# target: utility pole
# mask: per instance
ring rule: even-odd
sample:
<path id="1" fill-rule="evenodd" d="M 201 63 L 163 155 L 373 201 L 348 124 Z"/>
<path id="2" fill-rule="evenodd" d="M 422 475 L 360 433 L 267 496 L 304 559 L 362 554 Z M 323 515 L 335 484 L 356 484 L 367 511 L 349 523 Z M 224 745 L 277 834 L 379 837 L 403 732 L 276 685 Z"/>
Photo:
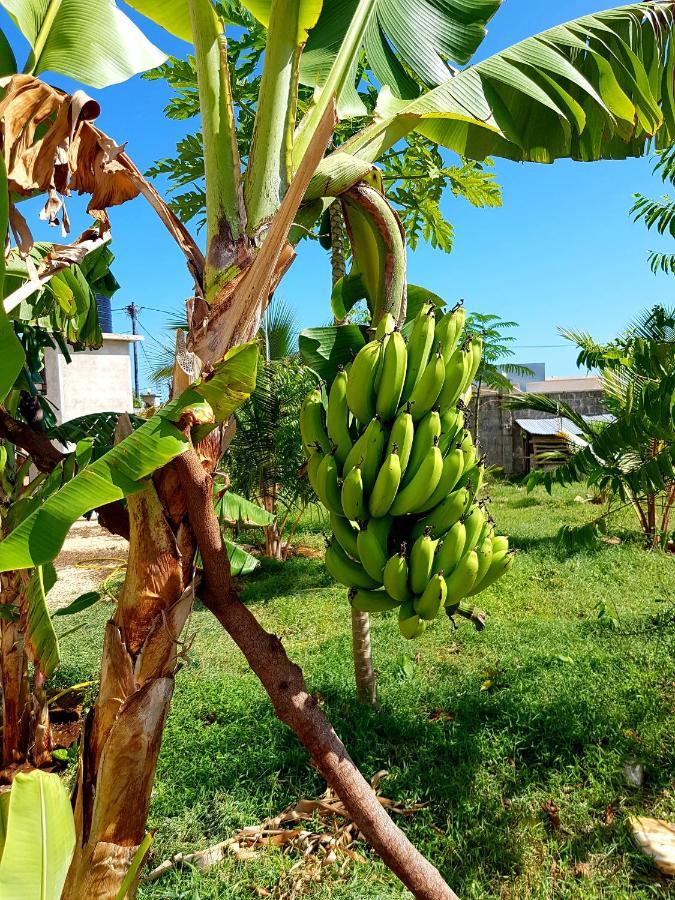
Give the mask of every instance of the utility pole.
<path id="1" fill-rule="evenodd" d="M 134 395 L 136 399 L 140 396 L 139 381 L 138 358 L 137 342 L 133 341 L 134 385 Z M 131 320 L 131 325 L 132 335 L 137 336 L 137 317 L 140 310 L 133 301 L 128 306 L 124 307 L 124 311 L 128 314 Z"/>

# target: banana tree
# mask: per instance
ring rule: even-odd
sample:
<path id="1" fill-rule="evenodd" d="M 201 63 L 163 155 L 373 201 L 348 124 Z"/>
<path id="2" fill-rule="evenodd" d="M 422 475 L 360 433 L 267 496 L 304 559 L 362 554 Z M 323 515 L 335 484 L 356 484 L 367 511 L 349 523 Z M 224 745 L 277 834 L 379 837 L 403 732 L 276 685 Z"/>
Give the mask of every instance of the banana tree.
<path id="1" fill-rule="evenodd" d="M 70 188 L 91 192 L 90 210 L 106 224 L 105 207 L 142 193 L 151 202 L 185 254 L 195 281 L 195 296 L 189 305 L 189 349 L 199 361 L 202 376 L 193 382 L 196 365 L 176 364 L 172 400 L 148 422 L 82 471 L 20 523 L 0 545 L 0 571 L 20 570 L 45 564 L 55 557 L 74 519 L 88 509 L 126 497 L 129 521 L 129 568 L 117 608 L 105 634 L 100 692 L 85 729 L 75 799 L 76 845 L 64 897 L 115 897 L 143 839 L 155 764 L 173 687 L 180 637 L 195 591 L 236 642 L 269 694 L 278 716 L 295 731 L 370 843 L 417 898 L 454 897 L 443 878 L 391 822 L 306 689 L 300 670 L 289 661 L 279 639 L 266 633 L 238 597 L 212 503 L 211 474 L 220 454 L 220 426 L 254 387 L 256 347 L 251 343 L 272 293 L 295 257 L 294 243 L 337 200 L 347 223 L 354 264 L 362 279 L 375 323 L 385 311 L 401 317 L 407 300 L 404 237 L 372 163 L 413 131 L 466 158 L 500 157 L 545 163 L 561 157 L 587 160 L 633 156 L 673 139 L 673 0 L 635 4 L 575 20 L 460 70 L 450 70 L 444 59 L 463 65 L 476 49 L 498 2 L 478 0 L 458 11 L 444 3 L 394 0 L 248 0 L 245 4 L 267 29 L 261 84 L 245 172 L 237 139 L 226 40 L 216 7 L 208 0 L 133 0 L 132 7 L 193 44 L 203 131 L 206 210 L 205 256 L 122 151 L 92 125 L 93 108 L 82 97 L 67 99 L 34 77 L 48 69 L 100 85 L 156 63 L 157 54 L 108 0 L 88 3 L 85 18 L 76 0 L 45 6 L 29 0 L 3 0 L 33 48 L 26 74 L 10 77 L 0 112 L 11 193 L 46 191 L 53 210 Z M 354 96 L 364 54 L 381 88 L 375 117 L 365 119 L 363 129 L 325 155 L 340 116 L 360 114 Z M 8 123 L 19 118 L 18 94 L 30 123 L 37 117 L 26 91 L 42 96 L 53 126 L 23 134 L 20 145 Z M 297 102 L 300 81 L 316 90 L 300 119 Z M 405 77 L 411 67 L 430 89 L 417 94 Z M 199 585 L 191 580 L 197 547 L 205 571 Z M 337 360 L 326 339 L 319 344 L 328 367 Z M 336 337 L 331 347 L 350 342 Z"/>

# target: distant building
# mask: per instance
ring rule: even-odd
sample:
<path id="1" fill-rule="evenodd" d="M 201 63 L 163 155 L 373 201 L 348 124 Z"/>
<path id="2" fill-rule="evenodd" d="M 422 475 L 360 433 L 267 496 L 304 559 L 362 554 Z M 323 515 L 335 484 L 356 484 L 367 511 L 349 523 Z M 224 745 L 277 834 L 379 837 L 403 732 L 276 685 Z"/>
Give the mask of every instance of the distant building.
<path id="1" fill-rule="evenodd" d="M 532 371 L 532 375 L 518 375 L 511 373 L 503 372 L 504 376 L 509 379 L 513 385 L 522 391 L 529 390 L 528 385 L 533 382 L 537 382 L 544 381 L 546 377 L 546 366 L 545 362 L 539 362 L 531 363 L 527 362 L 518 364 L 528 368 Z M 499 364 L 496 365 L 497 369 L 499 369 Z"/>
<path id="2" fill-rule="evenodd" d="M 504 396 L 492 390 L 482 390 L 479 420 L 479 439 L 482 451 L 486 454 L 488 464 L 502 467 L 507 475 L 522 474 L 530 470 L 533 464 L 537 466 L 536 457 L 542 450 L 565 449 L 578 442 L 579 430 L 564 418 L 548 418 L 537 411 L 526 410 L 513 411 L 504 407 Z M 534 393 L 547 394 L 550 399 L 563 401 L 589 420 L 607 416 L 600 379 L 594 376 L 564 378 L 552 378 L 541 381 L 529 381 L 524 392 L 516 389 L 515 393 Z"/>
<path id="3" fill-rule="evenodd" d="M 43 391 L 53 406 L 58 424 L 86 414 L 108 411 L 117 412 L 133 412 L 132 368 L 130 350 L 134 342 L 142 340 L 142 337 L 125 334 L 104 333 L 102 346 L 99 350 L 70 351 L 71 360 L 69 364 L 59 350 L 46 349 L 45 356 Z"/>

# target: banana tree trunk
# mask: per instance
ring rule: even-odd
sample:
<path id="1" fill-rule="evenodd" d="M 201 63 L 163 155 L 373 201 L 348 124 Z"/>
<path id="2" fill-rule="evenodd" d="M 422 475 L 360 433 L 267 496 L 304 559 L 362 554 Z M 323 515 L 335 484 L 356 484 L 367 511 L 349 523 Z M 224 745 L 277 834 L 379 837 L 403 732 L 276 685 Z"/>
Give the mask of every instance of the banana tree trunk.
<path id="1" fill-rule="evenodd" d="M 281 561 L 283 560 L 283 551 L 282 534 L 277 519 L 272 523 L 265 527 L 265 555 L 269 558 Z M 266 492 L 263 496 L 263 506 L 266 511 L 276 516 L 277 506 L 276 489 L 271 492 Z"/>
<path id="2" fill-rule="evenodd" d="M 377 684 L 372 658 L 369 617 L 368 613 L 351 610 L 352 645 L 356 691 L 359 701 L 373 706 L 377 706 Z M 345 225 L 340 203 L 336 200 L 329 208 L 331 235 L 331 273 L 333 286 L 345 275 L 346 265 Z M 344 320 L 333 319 L 335 325 L 344 324 Z"/>
<path id="3" fill-rule="evenodd" d="M 115 614 L 106 625 L 99 696 L 85 724 L 74 803 L 77 843 L 63 894 L 64 900 L 107 900 L 115 897 L 144 836 L 151 793 L 162 735 L 173 692 L 182 631 L 193 604 L 192 568 L 196 546 L 189 526 L 183 523 L 184 510 L 175 470 L 167 466 L 143 491 L 128 497 L 130 527 L 128 567 Z M 213 456 L 206 464 L 214 465 Z"/>
<path id="4" fill-rule="evenodd" d="M 27 659 L 24 641 L 18 621 L 3 616 L 0 620 L 0 678 L 2 689 L 2 766 L 24 761 L 28 757 L 30 732 L 30 696 Z M 7 573 L 0 576 L 0 603 L 8 616 L 19 607 L 19 598 L 22 587 L 22 580 L 19 573 Z"/>

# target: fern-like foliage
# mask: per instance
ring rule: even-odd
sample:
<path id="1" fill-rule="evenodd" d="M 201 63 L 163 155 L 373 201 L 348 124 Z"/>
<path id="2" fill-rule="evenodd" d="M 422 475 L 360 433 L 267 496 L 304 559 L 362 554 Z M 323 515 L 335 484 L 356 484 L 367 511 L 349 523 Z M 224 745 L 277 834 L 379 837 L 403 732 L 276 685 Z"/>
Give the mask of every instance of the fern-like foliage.
<path id="1" fill-rule="evenodd" d="M 543 395 L 521 395 L 509 399 L 509 408 L 534 410 L 553 418 L 565 417 L 577 426 L 586 444 L 559 466 L 546 470 L 534 470 L 527 477 L 528 491 L 540 483 L 550 492 L 555 485 L 567 485 L 582 481 L 622 502 L 633 506 L 650 541 L 661 539 L 654 516 L 657 497 L 661 502 L 663 528 L 669 528 L 667 510 L 675 504 L 675 310 L 657 306 L 644 313 L 616 340 L 606 345 L 597 344 L 588 335 L 563 332 L 580 350 L 579 359 L 600 369 L 606 406 L 615 418 L 609 423 L 588 422 L 567 404 Z M 592 529 L 578 536 L 581 543 L 587 540 Z M 576 529 L 569 529 L 566 538 L 568 542 L 573 539 Z"/>

